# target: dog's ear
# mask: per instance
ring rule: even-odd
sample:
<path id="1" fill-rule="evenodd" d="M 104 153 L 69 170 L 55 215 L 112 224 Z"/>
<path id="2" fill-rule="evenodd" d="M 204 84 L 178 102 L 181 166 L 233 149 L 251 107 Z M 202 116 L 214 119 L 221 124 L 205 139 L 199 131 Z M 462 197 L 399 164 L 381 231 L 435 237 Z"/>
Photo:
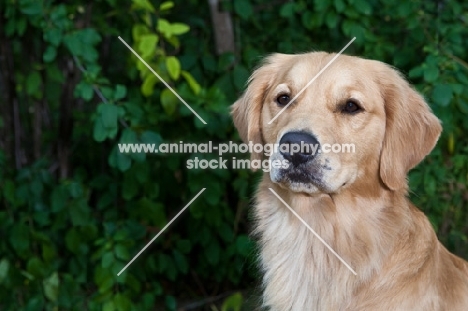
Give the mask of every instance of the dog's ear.
<path id="1" fill-rule="evenodd" d="M 288 55 L 280 54 L 273 54 L 265 59 L 264 63 L 252 74 L 248 81 L 248 87 L 244 93 L 231 107 L 231 114 L 233 118 L 234 124 L 238 131 L 240 136 L 244 143 L 263 144 L 261 124 L 262 108 L 266 93 L 278 71 L 281 61 Z M 262 153 L 251 153 L 251 160 L 258 159 L 262 159 Z"/>
<path id="2" fill-rule="evenodd" d="M 422 96 L 414 90 L 402 76 L 397 71 L 382 63 L 376 62 L 377 63 L 379 83 L 385 106 L 386 122 L 385 134 L 380 157 L 380 177 L 384 184 L 391 190 L 405 189 L 407 186 L 407 181 L 406 177 L 409 170 L 416 166 L 434 148 L 442 129 L 439 119 L 434 115 Z"/>

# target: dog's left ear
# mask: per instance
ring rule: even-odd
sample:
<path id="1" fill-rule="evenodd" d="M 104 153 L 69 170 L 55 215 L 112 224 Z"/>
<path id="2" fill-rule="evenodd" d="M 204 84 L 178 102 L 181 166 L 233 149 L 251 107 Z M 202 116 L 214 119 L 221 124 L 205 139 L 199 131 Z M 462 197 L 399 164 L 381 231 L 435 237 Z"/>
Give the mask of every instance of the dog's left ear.
<path id="1" fill-rule="evenodd" d="M 375 67 L 378 71 L 377 76 L 385 106 L 386 122 L 385 135 L 380 157 L 380 177 L 384 184 L 391 190 L 405 189 L 407 186 L 407 173 L 419 163 L 429 154 L 434 147 L 437 141 L 442 129 L 439 119 L 433 113 L 421 95 L 415 91 L 401 75 L 397 71 L 382 63 L 376 61 L 377 65 Z"/>
<path id="2" fill-rule="evenodd" d="M 250 142 L 254 144 L 263 144 L 263 141 L 260 122 L 263 100 L 263 95 L 267 86 L 267 80 L 260 80 L 256 79 L 251 81 L 249 87 L 245 92 L 231 107 L 231 113 L 235 127 L 236 127 L 243 142 L 247 144 Z M 251 155 L 251 160 L 262 159 L 262 154 L 253 152 Z"/>
<path id="3" fill-rule="evenodd" d="M 231 114 L 235 125 L 243 142 L 248 144 L 250 141 L 254 144 L 264 144 L 263 140 L 261 126 L 261 119 L 263 103 L 265 99 L 265 93 L 270 86 L 277 72 L 279 67 L 288 56 L 284 54 L 274 54 L 267 57 L 259 68 L 255 70 L 249 79 L 248 87 L 244 93 L 231 107 Z M 262 159 L 262 153 L 254 153 L 251 154 L 251 160 Z"/>

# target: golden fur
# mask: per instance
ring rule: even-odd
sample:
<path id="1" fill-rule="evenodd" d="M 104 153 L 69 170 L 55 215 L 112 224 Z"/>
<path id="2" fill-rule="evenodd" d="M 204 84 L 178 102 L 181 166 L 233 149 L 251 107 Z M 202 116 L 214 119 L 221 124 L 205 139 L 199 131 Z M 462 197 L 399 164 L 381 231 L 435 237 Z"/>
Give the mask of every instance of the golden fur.
<path id="1" fill-rule="evenodd" d="M 388 310 L 448 310 L 468 310 L 468 266 L 466 262 L 448 252 L 438 240 L 428 220 L 407 198 L 407 173 L 432 150 L 441 132 L 440 122 L 432 113 L 422 97 L 394 70 L 381 62 L 341 55 L 273 123 L 267 124 L 281 109 L 276 102 L 279 95 L 288 94 L 292 99 L 335 55 L 320 52 L 297 55 L 273 54 L 252 75 L 245 93 L 232 107 L 233 119 L 242 139 L 256 143 L 278 143 L 284 134 L 293 131 L 301 131 L 313 134 L 320 143 L 355 143 L 355 153 L 324 153 L 317 155 L 312 164 L 302 167 L 305 171 L 313 168 L 317 176 L 312 178 L 310 183 L 293 180 L 286 171 L 272 170 L 264 175 L 258 190 L 254 212 L 256 218 L 255 229 L 261 248 L 260 261 L 264 276 L 264 306 L 270 311 L 347 310 L 363 311 Z M 353 275 L 267 188 L 272 188 L 358 273 Z M 350 98 L 356 99 L 364 110 L 354 115 L 342 113 L 339 107 Z M 263 154 L 252 154 L 252 159 L 261 159 Z"/>

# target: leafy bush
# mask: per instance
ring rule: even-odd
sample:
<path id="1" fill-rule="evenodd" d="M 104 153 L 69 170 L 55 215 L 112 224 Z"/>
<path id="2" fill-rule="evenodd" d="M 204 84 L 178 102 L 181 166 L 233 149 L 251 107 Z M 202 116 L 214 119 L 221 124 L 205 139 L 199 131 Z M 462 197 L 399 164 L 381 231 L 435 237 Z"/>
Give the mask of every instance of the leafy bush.
<path id="1" fill-rule="evenodd" d="M 222 1 L 222 9 L 232 14 L 236 38 L 236 51 L 218 56 L 214 54 L 213 33 L 207 1 L 160 2 L 144 0 L 79 2 L 19 0 L 0 3 L 1 21 L 0 93 L 5 104 L 0 107 L 0 198 L 3 207 L 0 211 L 2 240 L 0 246 L 0 308 L 4 310 L 172 310 L 182 306 L 236 311 L 255 286 L 254 247 L 248 236 L 248 207 L 258 176 L 245 171 L 221 170 L 186 170 L 185 163 L 188 158 L 218 158 L 208 154 L 145 155 L 118 153 L 117 143 L 220 142 L 237 139 L 227 108 L 242 91 L 249 74 L 261 57 L 272 52 L 294 53 L 312 50 L 338 51 L 355 35 L 357 40 L 345 52 L 388 62 L 401 69 L 425 96 L 444 125 L 444 132 L 436 149 L 410 176 L 413 201 L 428 215 L 443 242 L 456 253 L 468 259 L 467 220 L 468 139 L 464 134 L 468 129 L 468 86 L 467 42 L 468 4 L 460 0 L 441 3 L 418 1 L 402 3 L 392 0 L 276 1 L 254 0 Z M 121 275 L 116 274 L 203 188 L 207 189 L 173 225 L 158 239 Z M 159 81 L 151 71 L 118 39 L 119 35 L 207 122 L 206 126 Z"/>

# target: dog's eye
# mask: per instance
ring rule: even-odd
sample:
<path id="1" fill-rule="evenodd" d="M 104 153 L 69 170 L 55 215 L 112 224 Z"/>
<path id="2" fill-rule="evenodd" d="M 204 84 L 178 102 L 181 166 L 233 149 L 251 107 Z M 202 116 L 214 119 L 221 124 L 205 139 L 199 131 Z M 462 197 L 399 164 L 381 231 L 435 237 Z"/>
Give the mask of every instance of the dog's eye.
<path id="1" fill-rule="evenodd" d="M 282 106 L 286 106 L 289 103 L 290 99 L 289 95 L 287 95 L 283 94 L 283 95 L 278 96 L 276 100 L 278 104 L 278 105 Z"/>
<path id="2" fill-rule="evenodd" d="M 358 112 L 362 110 L 362 108 L 353 100 L 348 100 L 345 104 L 342 109 L 342 112 L 350 114 L 353 114 Z"/>

